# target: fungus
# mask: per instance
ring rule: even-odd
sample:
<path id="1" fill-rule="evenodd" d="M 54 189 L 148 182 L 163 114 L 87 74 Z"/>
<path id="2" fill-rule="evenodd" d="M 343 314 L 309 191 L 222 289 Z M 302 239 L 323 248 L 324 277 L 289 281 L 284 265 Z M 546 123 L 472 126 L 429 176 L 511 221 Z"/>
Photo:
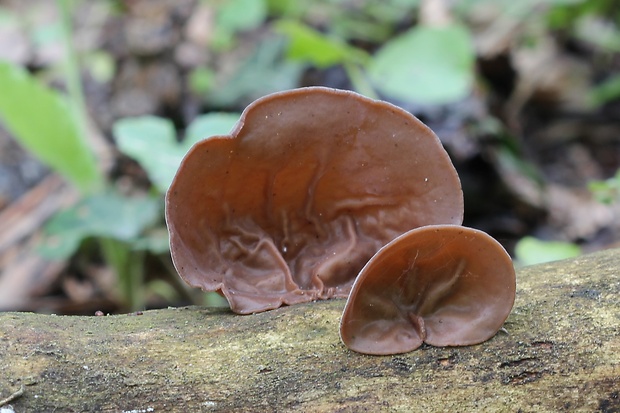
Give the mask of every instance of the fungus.
<path id="1" fill-rule="evenodd" d="M 459 346 L 477 344 L 489 339 L 499 330 L 511 311 L 515 297 L 515 273 L 511 258 L 497 241 L 482 231 L 455 225 L 431 225 L 409 231 L 387 244 L 372 257 L 361 271 L 353 286 L 341 319 L 340 333 L 343 343 L 352 350 L 365 354 L 384 355 L 408 352 L 417 349 L 423 342 L 435 346 Z"/>
<path id="2" fill-rule="evenodd" d="M 224 294 L 234 312 L 248 314 L 293 304 L 337 297 L 346 298 L 360 269 L 383 245 L 410 229 L 431 224 L 461 224 L 463 216 L 463 199 L 459 178 L 447 154 L 435 134 L 411 114 L 389 103 L 373 100 L 352 92 L 319 87 L 311 87 L 276 93 L 259 99 L 248 106 L 230 135 L 211 137 L 193 145 L 181 164 L 166 197 L 166 216 L 174 265 L 182 278 L 190 285 Z"/>

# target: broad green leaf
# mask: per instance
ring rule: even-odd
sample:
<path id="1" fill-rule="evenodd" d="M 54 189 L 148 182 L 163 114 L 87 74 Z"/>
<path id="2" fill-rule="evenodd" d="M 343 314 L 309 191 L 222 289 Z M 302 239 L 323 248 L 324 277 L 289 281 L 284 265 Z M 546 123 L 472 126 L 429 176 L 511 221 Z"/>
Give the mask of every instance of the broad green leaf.
<path id="1" fill-rule="evenodd" d="M 170 120 L 151 116 L 121 119 L 113 125 L 113 133 L 119 150 L 128 156 L 134 159 L 144 168 L 152 182 L 162 193 L 166 191 L 174 176 L 185 150 L 176 141 L 174 126 Z"/>
<path id="2" fill-rule="evenodd" d="M 229 134 L 236 123 L 240 118 L 240 114 L 236 113 L 211 113 L 199 116 L 193 120 L 187 128 L 183 142 L 183 145 L 186 151 L 195 143 L 211 136 Z"/>
<path id="3" fill-rule="evenodd" d="M 170 120 L 149 116 L 122 119 L 114 124 L 113 131 L 119 150 L 137 161 L 147 172 L 151 180 L 161 193 L 165 193 L 170 185 L 184 156 L 191 146 L 199 140 L 215 135 L 220 135 L 229 133 L 232 127 L 239 118 L 239 114 L 219 113 L 212 113 L 198 117 L 188 128 L 186 138 L 180 144 L 176 140 L 175 129 Z"/>
<path id="4" fill-rule="evenodd" d="M 339 64 L 351 63 L 362 64 L 367 61 L 368 57 L 366 53 L 362 50 L 351 46 L 338 39 L 329 37 L 301 23 L 291 20 L 281 20 L 276 25 L 277 31 L 287 36 L 289 40 L 287 55 L 290 59 L 308 62 L 319 68 L 323 68 Z"/>
<path id="5" fill-rule="evenodd" d="M 18 141 L 45 163 L 77 185 L 83 192 L 99 186 L 101 177 L 92 153 L 81 135 L 76 110 L 63 96 L 45 87 L 20 68 L 5 62 L 0 62 L 0 120 Z"/>
<path id="6" fill-rule="evenodd" d="M 474 52 L 471 39 L 467 30 L 461 26 L 441 27 L 431 27 L 419 26 L 390 41 L 377 52 L 368 68 L 369 75 L 374 85 L 385 94 L 394 98 L 406 101 L 413 101 L 425 104 L 445 104 L 464 98 L 470 91 L 473 79 Z"/>
<path id="7" fill-rule="evenodd" d="M 556 241 L 543 241 L 533 237 L 527 236 L 519 240 L 515 248 L 515 252 L 516 258 L 519 264 L 524 266 L 575 257 L 581 255 L 581 249 L 578 245 L 571 243 Z"/>
<path id="8" fill-rule="evenodd" d="M 72 207 L 58 213 L 47 223 L 45 229 L 46 239 L 39 251 L 45 256 L 59 259 L 68 257 L 76 251 L 83 239 L 90 237 L 104 237 L 126 242 L 136 240 L 145 229 L 155 224 L 160 217 L 161 208 L 159 199 L 147 197 L 135 198 L 125 197 L 113 192 L 101 193 L 84 198 Z"/>

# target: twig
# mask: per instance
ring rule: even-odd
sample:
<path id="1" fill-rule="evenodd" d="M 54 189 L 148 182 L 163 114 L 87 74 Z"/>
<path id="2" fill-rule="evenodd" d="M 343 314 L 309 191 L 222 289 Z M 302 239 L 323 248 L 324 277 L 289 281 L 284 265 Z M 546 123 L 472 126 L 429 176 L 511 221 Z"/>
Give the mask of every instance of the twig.
<path id="1" fill-rule="evenodd" d="M 86 102 L 81 80 L 80 69 L 73 39 L 72 4 L 71 0 L 57 0 L 57 4 L 60 10 L 64 42 L 66 55 L 64 75 L 70 100 L 76 111 L 78 124 L 80 131 L 80 143 L 92 153 L 93 151 L 93 146 L 88 138 L 89 134 L 90 119 L 88 114 Z M 87 192 L 100 189 L 104 179 L 100 169 L 96 165 L 95 170 L 97 174 L 97 178 L 92 180 L 90 187 Z M 85 188 L 79 188 L 84 190 Z"/>
<path id="2" fill-rule="evenodd" d="M 9 396 L 1 400 L 0 401 L 0 406 L 6 405 L 7 404 L 17 399 L 23 395 L 25 387 L 23 383 L 22 382 L 19 389 L 15 392 Z"/>
<path id="3" fill-rule="evenodd" d="M 16 246 L 25 238 L 30 236 L 39 229 L 46 220 L 60 209 L 74 202 L 77 198 L 77 191 L 68 185 L 56 174 L 50 174 L 34 187 L 0 212 L 0 256 L 12 247 Z"/>

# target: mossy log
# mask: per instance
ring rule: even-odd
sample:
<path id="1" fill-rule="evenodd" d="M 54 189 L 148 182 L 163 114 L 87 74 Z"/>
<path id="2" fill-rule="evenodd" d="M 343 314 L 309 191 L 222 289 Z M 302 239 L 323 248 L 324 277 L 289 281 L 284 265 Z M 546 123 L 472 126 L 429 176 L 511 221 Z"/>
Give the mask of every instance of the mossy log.
<path id="1" fill-rule="evenodd" d="M 325 412 L 342 411 L 423 411 L 427 412 L 486 411 L 620 411 L 620 250 L 611 250 L 570 260 L 530 267 L 518 271 L 516 304 L 502 331 L 484 344 L 467 347 L 437 348 L 425 346 L 413 352 L 395 356 L 364 356 L 348 350 L 339 340 L 338 327 L 344 300 L 338 300 L 288 307 L 254 315 L 238 316 L 227 311 L 193 307 L 146 311 L 140 315 L 77 317 L 14 313 L 0 313 L 0 398 L 17 412 L 63 412 L 86 411 L 144 412 L 297 411 Z"/>

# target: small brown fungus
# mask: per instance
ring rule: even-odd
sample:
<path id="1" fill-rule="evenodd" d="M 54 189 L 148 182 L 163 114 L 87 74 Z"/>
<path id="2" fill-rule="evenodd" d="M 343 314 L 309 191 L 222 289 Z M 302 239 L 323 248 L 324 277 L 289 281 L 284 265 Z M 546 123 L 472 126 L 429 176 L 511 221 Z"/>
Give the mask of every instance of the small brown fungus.
<path id="1" fill-rule="evenodd" d="M 217 291 L 225 296 L 234 312 L 246 314 L 313 300 L 347 296 L 360 269 L 383 245 L 410 229 L 431 224 L 461 224 L 463 216 L 463 199 L 459 178 L 447 154 L 435 134 L 411 114 L 389 103 L 373 100 L 352 92 L 319 87 L 310 87 L 272 94 L 259 99 L 248 106 L 230 135 L 212 137 L 195 144 L 184 159 L 166 196 L 166 219 L 170 235 L 171 253 L 177 271 L 188 284 L 209 291 Z"/>
<path id="2" fill-rule="evenodd" d="M 515 272 L 511 258 L 499 243 L 482 231 L 455 225 L 432 225 L 412 230 L 398 237 L 378 251 L 363 268 L 354 284 L 343 313 L 340 329 L 341 339 L 348 348 L 361 353 L 377 355 L 398 354 L 414 350 L 424 343 L 435 346 L 457 346 L 478 344 L 494 336 L 501 327 L 511 311 L 515 297 Z"/>

